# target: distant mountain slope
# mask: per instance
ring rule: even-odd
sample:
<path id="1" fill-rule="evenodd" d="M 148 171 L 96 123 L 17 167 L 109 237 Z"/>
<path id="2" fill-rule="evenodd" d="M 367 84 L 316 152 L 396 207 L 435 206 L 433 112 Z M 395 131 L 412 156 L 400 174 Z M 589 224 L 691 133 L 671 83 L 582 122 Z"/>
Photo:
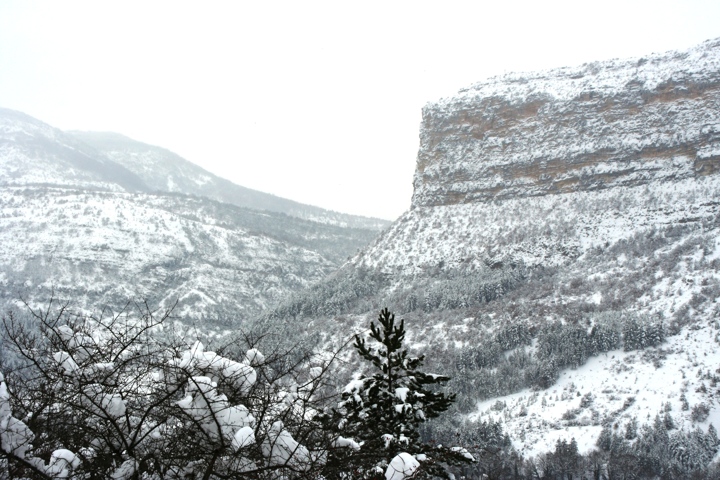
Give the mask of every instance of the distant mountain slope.
<path id="1" fill-rule="evenodd" d="M 158 191 L 198 195 L 239 206 L 262 210 L 269 210 L 323 223 L 356 228 L 379 230 L 389 225 L 389 221 L 334 212 L 279 197 L 240 186 L 214 175 L 198 166 L 163 148 L 145 144 L 115 133 L 74 131 L 70 134 L 101 152 L 105 157 L 123 166 L 136 174 L 153 189 Z"/>
<path id="2" fill-rule="evenodd" d="M 178 301 L 175 315 L 187 320 L 218 319 L 229 324 L 251 318 L 289 294 L 325 277 L 336 265 L 316 252 L 296 245 L 301 233 L 288 231 L 289 242 L 244 228 L 237 208 L 197 198 L 24 186 L 0 188 L 0 298 L 5 302 L 15 303 L 22 297 L 35 306 L 41 305 L 53 295 L 61 301 L 70 301 L 74 308 L 94 312 L 106 307 L 116 311 L 129 301 L 147 299 L 152 306 L 169 306 Z"/>
<path id="3" fill-rule="evenodd" d="M 214 176 L 166 150 L 138 143 L 115 134 L 87 135 L 104 139 L 109 153 L 20 112 L 0 108 L 0 307 L 10 305 L 23 298 L 37 307 L 54 295 L 85 311 L 109 308 L 116 311 L 129 301 L 148 299 L 151 304 L 168 306 L 179 301 L 175 314 L 189 321 L 217 319 L 230 323 L 254 318 L 289 295 L 320 280 L 373 239 L 385 221 L 338 214 L 246 189 Z M 250 203 L 265 210 L 240 207 L 214 198 Z M 271 207 L 289 212 L 274 212 Z"/>
<path id="4" fill-rule="evenodd" d="M 0 108 L 0 185 L 40 184 L 91 188 L 120 191 L 147 191 L 148 187 L 138 176 L 115 162 L 109 161 L 92 148 L 69 135 L 21 112 Z"/>
<path id="5" fill-rule="evenodd" d="M 457 412 L 475 419 L 496 419 L 508 426 L 516 447 L 529 454 L 543 453 L 556 439 L 575 436 L 584 453 L 594 448 L 603 424 L 624 433 L 635 421 L 640 429 L 658 414 L 671 416 L 684 430 L 720 428 L 720 398 L 715 381 L 720 339 L 720 161 L 720 40 L 713 40 L 686 52 L 672 52 L 639 60 L 596 62 L 581 67 L 493 78 L 424 108 L 412 207 L 370 245 L 328 279 L 291 298 L 272 313 L 273 317 L 294 319 L 322 332 L 362 331 L 384 305 L 405 318 L 409 344 L 428 355 L 428 364 L 453 378 L 450 388 L 459 394 Z M 592 361 L 594 380 L 580 379 L 571 369 L 604 352 L 623 361 Z M 664 380 L 648 383 L 633 379 L 651 369 Z M 457 418 L 437 428 L 452 436 L 458 431 Z M 691 408 L 708 409 L 708 415 L 691 417 Z M 592 393 L 595 404 L 579 404 L 587 393 Z"/>

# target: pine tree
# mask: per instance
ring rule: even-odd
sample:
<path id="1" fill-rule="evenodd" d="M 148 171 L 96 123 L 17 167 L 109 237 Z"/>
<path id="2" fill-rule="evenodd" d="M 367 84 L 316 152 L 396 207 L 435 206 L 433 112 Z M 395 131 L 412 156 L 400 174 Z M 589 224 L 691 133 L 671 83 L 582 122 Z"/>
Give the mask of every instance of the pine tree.
<path id="1" fill-rule="evenodd" d="M 628 423 L 626 424 L 625 439 L 628 440 L 632 440 L 636 438 L 637 436 L 637 419 L 636 417 L 632 417 Z"/>
<path id="2" fill-rule="evenodd" d="M 671 430 L 675 428 L 675 424 L 673 419 L 670 413 L 665 411 L 663 421 L 666 430 Z"/>
<path id="3" fill-rule="evenodd" d="M 707 437 L 708 435 L 708 441 L 711 446 L 715 448 L 719 445 L 719 443 L 717 431 L 712 423 L 709 424 Z"/>
<path id="4" fill-rule="evenodd" d="M 471 456 L 462 448 L 446 448 L 426 444 L 421 441 L 419 430 L 420 424 L 439 415 L 448 409 L 455 399 L 455 395 L 432 390 L 431 387 L 448 381 L 449 377 L 421 372 L 424 356 L 412 357 L 403 346 L 405 335 L 404 319 L 396 323 L 394 314 L 385 309 L 380 312 L 377 325 L 371 321 L 369 337 L 380 345 L 370 347 L 362 336 L 356 334 L 354 346 L 359 355 L 371 365 L 375 373 L 367 376 L 363 375 L 345 388 L 339 407 L 324 415 L 321 421 L 344 437 L 350 437 L 362 445 L 358 452 L 339 450 L 336 457 L 329 462 L 330 466 L 339 463 L 365 478 L 383 478 L 382 473 L 391 459 L 403 451 L 422 460 L 418 475 L 426 474 L 449 478 L 443 464 L 455 465 L 471 460 Z"/>
<path id="5" fill-rule="evenodd" d="M 557 439 L 555 451 L 552 456 L 553 463 L 554 463 L 561 479 L 566 478 L 572 478 L 579 466 L 580 458 L 577 443 L 574 436 L 569 444 L 566 440 Z"/>

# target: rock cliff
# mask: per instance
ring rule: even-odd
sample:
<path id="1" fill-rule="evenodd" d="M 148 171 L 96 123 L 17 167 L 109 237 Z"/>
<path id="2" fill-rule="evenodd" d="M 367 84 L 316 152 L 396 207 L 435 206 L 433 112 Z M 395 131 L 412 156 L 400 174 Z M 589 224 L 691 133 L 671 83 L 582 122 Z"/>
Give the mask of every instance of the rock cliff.
<path id="1" fill-rule="evenodd" d="M 545 72 L 512 74 L 488 79 L 460 92 L 457 96 L 429 104 L 424 108 L 412 207 L 480 202 L 489 200 L 601 189 L 616 186 L 637 186 L 656 180 L 676 180 L 713 174 L 720 172 L 720 38 L 684 52 L 657 54 L 640 59 L 589 63 L 576 68 L 562 68 Z"/>
<path id="2" fill-rule="evenodd" d="M 554 449 L 558 440 L 576 438 L 581 454 L 596 450 L 604 424 L 623 431 L 643 431 L 656 415 L 670 416 L 677 434 L 719 427 L 718 389 L 704 386 L 720 361 L 720 148 L 720 39 L 682 53 L 655 55 L 640 60 L 603 62 L 539 73 L 509 75 L 484 81 L 450 98 L 428 105 L 424 110 L 412 208 L 338 272 L 277 310 L 277 317 L 303 318 L 319 332 L 362 332 L 384 305 L 408 322 L 408 343 L 426 355 L 429 366 L 453 379 L 448 388 L 458 393 L 457 409 L 471 419 L 503 423 L 517 450 L 528 459 Z M 633 343 L 632 327 L 640 322 L 652 323 L 668 333 L 666 341 L 656 346 Z M 587 358 L 571 359 L 599 337 L 619 339 L 601 350 L 585 350 Z M 458 431 L 456 423 L 437 428 L 439 439 L 444 427 L 452 439 Z M 708 417 L 691 414 L 707 407 Z M 467 431 L 477 432 L 479 424 L 467 424 Z M 525 340 L 509 341 L 524 330 Z M 670 455 L 684 456 L 683 446 Z"/>

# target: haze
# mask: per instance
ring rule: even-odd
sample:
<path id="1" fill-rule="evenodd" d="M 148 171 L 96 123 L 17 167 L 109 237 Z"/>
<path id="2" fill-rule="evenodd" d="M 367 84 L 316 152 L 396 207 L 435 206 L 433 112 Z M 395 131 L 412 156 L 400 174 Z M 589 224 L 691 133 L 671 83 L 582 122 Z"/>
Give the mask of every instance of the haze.
<path id="1" fill-rule="evenodd" d="M 422 106 L 487 77 L 511 71 L 529 71 L 687 48 L 720 35 L 720 1 L 499 2 L 271 2 L 3 1 L 0 5 L 0 106 L 22 111 L 64 130 L 112 131 L 174 151 L 189 160 L 240 185 L 341 212 L 394 219 L 409 207 Z"/>

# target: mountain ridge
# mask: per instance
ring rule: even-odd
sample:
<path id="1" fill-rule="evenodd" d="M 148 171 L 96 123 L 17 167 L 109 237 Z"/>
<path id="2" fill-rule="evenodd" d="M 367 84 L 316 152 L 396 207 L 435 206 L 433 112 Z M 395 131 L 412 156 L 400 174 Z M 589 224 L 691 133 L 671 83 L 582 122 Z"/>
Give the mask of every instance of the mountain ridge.
<path id="1" fill-rule="evenodd" d="M 175 315 L 187 321 L 205 320 L 226 326 L 249 321 L 287 295 L 320 280 L 364 245 L 388 222 L 332 212 L 246 189 L 216 177 L 165 149 L 143 144 L 116 134 L 108 134 L 126 149 L 117 155 L 126 165 L 102 150 L 24 113 L 0 108 L 0 288 L 0 307 L 13 306 L 23 297 L 33 308 L 43 306 L 53 297 L 86 313 L 98 308 L 120 311 L 128 301 L 145 300 L 167 309 L 177 302 Z M 249 195 L 244 203 L 253 204 L 255 198 L 276 200 L 282 212 L 256 209 L 221 202 L 223 195 L 206 195 L 208 191 L 189 188 L 197 182 L 211 184 L 210 192 L 225 188 Z M 141 162 L 128 162 L 133 147 Z M 177 188 L 167 188 L 170 177 Z"/>
<path id="2" fill-rule="evenodd" d="M 8 185 L 29 184 L 53 184 L 82 186 L 101 189 L 136 191 L 147 191 L 148 188 L 139 177 L 115 162 L 110 162 L 99 156 L 95 150 L 62 131 L 24 113 L 0 107 L 0 178 L 0 183 Z"/>
<path id="3" fill-rule="evenodd" d="M 203 196 L 219 201 L 242 207 L 279 212 L 305 219 L 355 228 L 381 229 L 389 225 L 389 221 L 331 211 L 244 187 L 217 176 L 166 149 L 134 140 L 121 134 L 104 132 L 70 131 L 71 135 L 96 149 L 105 157 L 131 170 L 154 189 L 165 192 L 180 192 Z"/>

